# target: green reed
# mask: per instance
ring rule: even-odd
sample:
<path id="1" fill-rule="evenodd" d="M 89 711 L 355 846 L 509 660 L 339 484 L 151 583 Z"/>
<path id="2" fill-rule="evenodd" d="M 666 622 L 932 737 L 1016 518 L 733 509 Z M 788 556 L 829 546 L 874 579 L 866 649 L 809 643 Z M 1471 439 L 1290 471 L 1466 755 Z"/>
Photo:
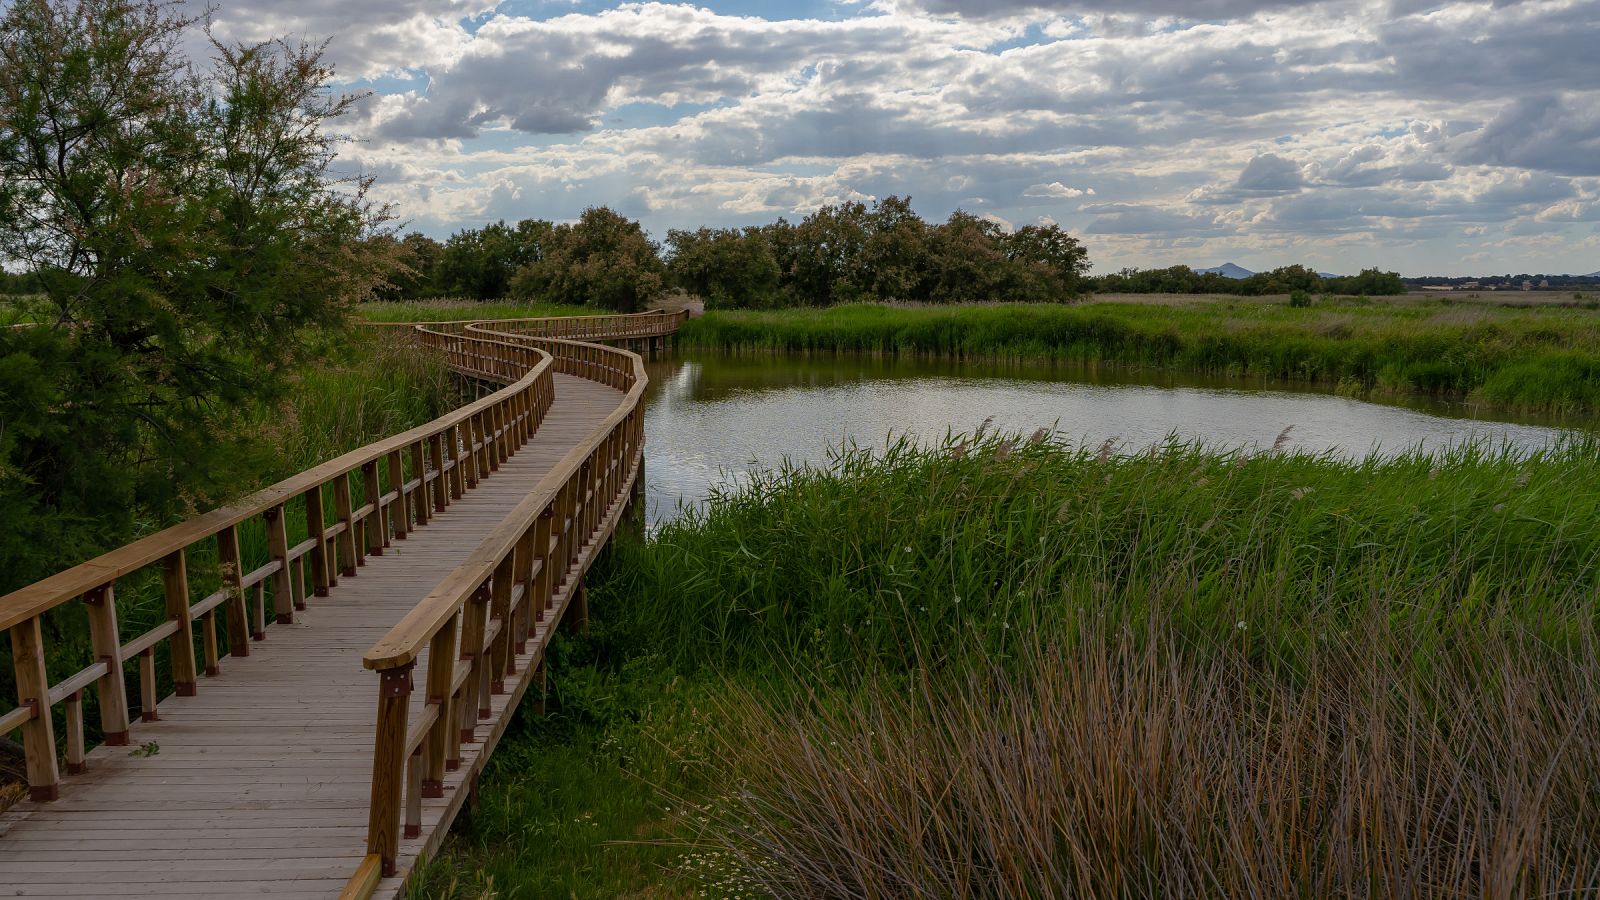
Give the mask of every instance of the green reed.
<path id="1" fill-rule="evenodd" d="M 856 305 L 820 310 L 713 312 L 687 323 L 679 336 L 680 346 L 739 351 L 912 354 L 962 358 L 1033 358 L 1157 368 L 1325 384 L 1355 395 L 1412 393 L 1477 402 L 1508 410 L 1589 415 L 1600 409 L 1600 313 L 1585 306 L 1498 306 L 1482 302 L 1403 298 L 1388 302 L 1332 297 L 1305 309 L 1265 299 L 1092 302 L 1075 305 L 997 305 L 946 307 Z"/>

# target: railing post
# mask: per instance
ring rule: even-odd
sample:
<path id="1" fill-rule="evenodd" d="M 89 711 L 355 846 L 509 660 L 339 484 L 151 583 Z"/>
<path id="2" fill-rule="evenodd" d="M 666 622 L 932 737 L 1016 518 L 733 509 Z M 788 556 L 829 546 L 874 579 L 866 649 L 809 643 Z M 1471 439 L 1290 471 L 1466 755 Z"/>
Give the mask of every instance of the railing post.
<path id="1" fill-rule="evenodd" d="M 339 564 L 343 577 L 355 577 L 358 561 L 351 493 L 350 472 L 345 472 L 333 478 L 336 517 L 343 527 L 337 537 Z"/>
<path id="2" fill-rule="evenodd" d="M 481 704 L 487 704 L 487 698 L 480 698 L 483 667 L 485 662 L 484 641 L 490 590 L 488 584 L 479 585 L 468 600 L 462 619 L 462 631 L 460 643 L 460 658 L 468 663 L 471 670 L 462 687 L 460 741 L 464 743 L 475 743 L 475 725 L 481 716 Z"/>
<path id="3" fill-rule="evenodd" d="M 220 573 L 223 589 L 227 595 L 224 604 L 226 611 L 226 624 L 231 655 L 237 657 L 250 656 L 248 618 L 242 580 L 243 572 L 236 526 L 229 526 L 217 534 Z"/>
<path id="4" fill-rule="evenodd" d="M 553 579 L 554 557 L 551 551 L 551 528 L 554 515 L 551 506 L 547 505 L 540 513 L 535 523 L 533 545 L 535 558 L 539 561 L 539 570 L 529 588 L 530 594 L 528 600 L 533 616 L 533 622 L 543 622 L 555 583 Z M 558 501 L 552 498 L 552 504 Z M 530 632 L 533 627 L 530 623 Z"/>
<path id="5" fill-rule="evenodd" d="M 81 774 L 88 770 L 86 762 L 83 703 L 82 690 L 73 692 L 65 698 L 64 706 L 67 734 L 66 760 L 68 775 Z"/>
<path id="6" fill-rule="evenodd" d="M 367 854 L 380 856 L 385 877 L 395 875 L 399 845 L 402 796 L 405 779 L 407 724 L 414 662 L 381 671 L 368 828 Z"/>
<path id="7" fill-rule="evenodd" d="M 398 449 L 388 454 L 387 458 L 388 478 L 396 495 L 387 518 L 395 540 L 404 540 L 410 528 L 410 515 L 401 454 Z"/>
<path id="8" fill-rule="evenodd" d="M 387 540 L 387 522 L 376 459 L 361 465 L 365 503 L 372 508 L 362 519 L 365 542 L 365 556 L 381 557 Z M 358 562 L 364 562 L 364 557 L 358 557 Z"/>
<path id="9" fill-rule="evenodd" d="M 166 615 L 178 623 L 178 631 L 170 638 L 169 649 L 175 692 L 180 697 L 194 696 L 197 691 L 197 676 L 185 550 L 180 548 L 163 559 L 163 583 Z"/>
<path id="10" fill-rule="evenodd" d="M 277 572 L 272 575 L 273 603 L 276 624 L 289 624 L 293 622 L 293 595 L 292 576 L 289 567 L 285 506 L 280 504 L 265 511 L 264 516 L 266 527 L 269 557 L 280 564 Z"/>
<path id="11" fill-rule="evenodd" d="M 326 597 L 329 591 L 332 569 L 328 545 L 325 536 L 326 526 L 322 488 L 320 484 L 305 491 L 306 517 L 308 536 L 314 542 L 311 551 L 311 560 L 314 596 Z"/>
<path id="12" fill-rule="evenodd" d="M 450 495 L 452 500 L 459 499 L 464 495 L 467 485 L 465 460 L 471 457 L 471 453 L 465 453 L 461 439 L 462 426 L 458 423 L 446 430 L 448 449 L 452 463 L 450 483 Z"/>
<path id="13" fill-rule="evenodd" d="M 411 465 L 414 476 L 419 483 L 408 509 L 414 511 L 416 527 L 422 527 L 428 523 L 431 491 L 426 475 L 427 471 L 424 459 L 424 442 L 420 440 L 410 446 Z"/>
<path id="14" fill-rule="evenodd" d="M 36 615 L 10 628 L 13 653 L 13 661 L 19 705 L 32 708 L 32 718 L 23 724 L 22 730 L 30 798 L 37 802 L 55 801 L 59 795 L 59 773 L 57 765 L 56 744 L 49 698 L 49 682 L 40 619 Z"/>
<path id="15" fill-rule="evenodd" d="M 508 658 L 513 656 L 510 651 L 514 644 L 513 632 L 515 625 L 511 612 L 511 594 L 516 571 L 517 547 L 497 564 L 493 575 L 491 599 L 491 617 L 500 621 L 500 629 L 487 653 L 489 692 L 498 696 L 505 693 L 505 677 Z"/>
<path id="16" fill-rule="evenodd" d="M 437 705 L 437 716 L 423 742 L 424 754 L 421 793 L 424 798 L 438 798 L 443 796 L 443 781 L 451 746 L 451 730 L 456 726 L 453 718 L 452 687 L 457 657 L 457 618 L 451 617 L 431 639 L 426 679 L 427 703 Z"/>
<path id="17" fill-rule="evenodd" d="M 92 651 L 95 657 L 106 665 L 107 671 L 96 683 L 104 741 L 109 746 L 123 746 L 128 744 L 129 719 L 126 687 L 122 663 L 115 602 L 114 584 L 108 584 L 91 590 L 83 595 L 88 615 Z M 40 713 L 49 715 L 47 699 Z"/>
<path id="18" fill-rule="evenodd" d="M 435 512 L 444 513 L 448 503 L 448 475 L 445 468 L 444 445 L 443 433 L 433 435 L 428 439 L 432 461 L 436 476 L 432 482 L 432 493 Z"/>

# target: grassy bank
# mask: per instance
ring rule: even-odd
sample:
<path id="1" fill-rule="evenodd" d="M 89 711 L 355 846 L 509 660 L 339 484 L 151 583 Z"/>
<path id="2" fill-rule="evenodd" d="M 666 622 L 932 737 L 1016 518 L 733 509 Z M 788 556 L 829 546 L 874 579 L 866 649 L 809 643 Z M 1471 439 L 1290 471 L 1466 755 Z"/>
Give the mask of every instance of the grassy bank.
<path id="1" fill-rule="evenodd" d="M 1076 305 L 1011 305 L 948 307 L 849 306 L 817 311 L 714 312 L 688 323 L 679 336 L 681 346 L 730 351 L 923 354 L 964 358 L 1035 358 L 1249 376 L 1337 386 L 1348 394 L 1419 394 L 1472 401 L 1508 411 L 1590 415 L 1600 410 L 1600 311 L 1579 306 L 1503 306 L 1480 300 L 1412 297 L 1395 299 L 1325 298 L 1304 309 L 1278 299 L 1172 299 L 1168 302 L 1092 302 Z"/>
<path id="2" fill-rule="evenodd" d="M 1600 746 L 1589 718 L 1600 696 L 1593 597 L 1600 584 L 1600 497 L 1570 489 L 1600 476 L 1600 445 L 1582 442 L 1524 460 L 1483 448 L 1354 463 L 1290 453 L 1219 455 L 1182 444 L 1124 459 L 1102 449 L 996 438 L 841 457 L 832 470 L 779 472 L 665 527 L 647 544 L 620 544 L 591 578 L 595 632 L 555 648 L 551 716 L 527 721 L 483 785 L 487 806 L 427 872 L 416 896 L 477 897 L 492 877 L 498 895 L 657 896 L 704 890 L 715 896 L 1148 896 L 1153 892 L 1222 895 L 1513 897 L 1600 887 Z M 561 829 L 555 823 L 597 819 L 600 830 Z"/>

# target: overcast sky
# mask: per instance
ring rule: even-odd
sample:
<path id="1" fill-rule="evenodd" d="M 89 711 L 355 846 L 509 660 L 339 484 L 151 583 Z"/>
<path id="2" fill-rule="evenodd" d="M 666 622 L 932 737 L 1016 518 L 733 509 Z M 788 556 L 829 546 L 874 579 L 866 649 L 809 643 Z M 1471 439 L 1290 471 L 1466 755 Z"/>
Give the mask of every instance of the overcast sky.
<path id="1" fill-rule="evenodd" d="M 940 220 L 959 207 L 1015 226 L 1054 220 L 1086 242 L 1097 268 L 1237 262 L 1254 270 L 1301 260 L 1335 273 L 1376 266 L 1408 274 L 1600 271 L 1600 0 L 1502 0 L 1440 3 L 1423 0 L 1092 0 L 1036 4 L 1027 0 L 717 0 L 704 5 L 599 3 L 586 0 L 219 0 L 218 32 L 240 39 L 286 33 L 332 39 L 330 53 L 347 88 L 370 90 L 344 163 L 370 171 L 413 228 L 435 236 L 502 218 L 574 219 L 587 205 L 608 205 L 642 221 L 658 240 L 669 228 L 795 220 L 823 203 L 909 194 L 923 217 Z"/>

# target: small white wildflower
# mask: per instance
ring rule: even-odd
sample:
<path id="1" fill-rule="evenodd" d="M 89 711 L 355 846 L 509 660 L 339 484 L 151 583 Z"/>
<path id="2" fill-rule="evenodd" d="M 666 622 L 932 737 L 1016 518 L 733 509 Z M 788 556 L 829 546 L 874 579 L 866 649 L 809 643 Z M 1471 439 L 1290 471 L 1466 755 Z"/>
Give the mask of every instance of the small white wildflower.
<path id="1" fill-rule="evenodd" d="M 1236 624 L 1236 629 L 1243 630 L 1247 628 L 1246 622 L 1240 619 Z"/>
<path id="2" fill-rule="evenodd" d="M 904 547 L 904 552 L 909 554 L 909 553 L 913 552 L 912 547 L 908 546 Z"/>

